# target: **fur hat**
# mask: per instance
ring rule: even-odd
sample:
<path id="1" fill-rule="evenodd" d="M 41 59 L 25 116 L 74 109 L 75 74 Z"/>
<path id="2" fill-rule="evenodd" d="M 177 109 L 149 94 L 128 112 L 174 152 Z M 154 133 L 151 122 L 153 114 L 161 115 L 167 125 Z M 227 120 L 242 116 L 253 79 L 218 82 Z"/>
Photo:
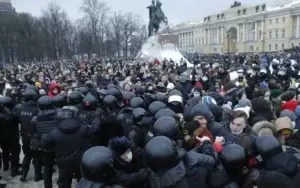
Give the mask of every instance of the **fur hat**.
<path id="1" fill-rule="evenodd" d="M 276 129 L 274 125 L 274 124 L 271 123 L 267 121 L 262 121 L 255 123 L 253 127 L 252 128 L 253 132 L 256 133 L 257 136 L 267 136 L 265 135 L 275 136 L 276 134 Z"/>
<path id="2" fill-rule="evenodd" d="M 282 118 L 278 118 L 275 122 L 275 128 L 277 133 L 282 130 L 285 129 L 290 129 L 293 133 L 293 125 L 291 120 L 287 117 L 280 117 Z"/>

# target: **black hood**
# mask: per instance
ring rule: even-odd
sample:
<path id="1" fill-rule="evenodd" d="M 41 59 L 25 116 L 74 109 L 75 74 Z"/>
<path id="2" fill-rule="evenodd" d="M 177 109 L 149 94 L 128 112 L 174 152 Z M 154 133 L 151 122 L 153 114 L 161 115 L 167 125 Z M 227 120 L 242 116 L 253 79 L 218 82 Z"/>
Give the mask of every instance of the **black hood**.
<path id="1" fill-rule="evenodd" d="M 202 116 L 206 118 L 208 122 L 208 124 L 210 124 L 214 122 L 214 120 L 215 120 L 213 115 L 209 108 L 206 104 L 198 104 L 196 105 L 192 108 L 190 113 L 190 117 L 193 118 L 196 116 Z"/>

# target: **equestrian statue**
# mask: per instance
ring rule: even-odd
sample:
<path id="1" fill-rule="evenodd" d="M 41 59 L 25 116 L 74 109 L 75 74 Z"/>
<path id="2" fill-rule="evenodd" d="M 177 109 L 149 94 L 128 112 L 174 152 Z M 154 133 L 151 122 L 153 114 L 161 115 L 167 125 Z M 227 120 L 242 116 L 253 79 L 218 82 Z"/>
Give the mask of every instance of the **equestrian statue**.
<path id="1" fill-rule="evenodd" d="M 151 36 L 159 30 L 160 24 L 160 23 L 165 22 L 163 23 L 168 24 L 167 16 L 166 18 L 164 14 L 164 13 L 161 8 L 162 4 L 159 0 L 152 0 L 152 4 L 146 8 L 150 9 L 149 10 L 149 19 L 148 32 L 149 37 Z"/>

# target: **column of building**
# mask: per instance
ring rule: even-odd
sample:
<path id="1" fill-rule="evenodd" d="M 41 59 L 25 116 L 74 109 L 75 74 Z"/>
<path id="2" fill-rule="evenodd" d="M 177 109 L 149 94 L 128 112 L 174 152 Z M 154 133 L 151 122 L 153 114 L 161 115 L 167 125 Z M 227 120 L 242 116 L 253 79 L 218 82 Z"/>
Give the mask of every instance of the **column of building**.
<path id="1" fill-rule="evenodd" d="M 217 27 L 217 44 L 219 44 L 219 27 Z"/>
<path id="2" fill-rule="evenodd" d="M 241 42 L 240 41 L 240 24 L 237 24 L 237 43 Z"/>
<path id="3" fill-rule="evenodd" d="M 258 31 L 257 33 L 258 28 L 257 25 L 257 21 L 255 21 L 255 27 L 254 31 L 255 35 L 254 40 L 257 41 L 257 35 Z"/>
<path id="4" fill-rule="evenodd" d="M 243 25 L 243 42 L 246 42 L 246 26 L 244 22 Z"/>
<path id="5" fill-rule="evenodd" d="M 300 23 L 300 17 L 298 14 L 297 18 L 296 27 L 296 38 L 299 38 L 300 36 L 299 37 L 300 33 L 300 27 L 299 29 Z"/>

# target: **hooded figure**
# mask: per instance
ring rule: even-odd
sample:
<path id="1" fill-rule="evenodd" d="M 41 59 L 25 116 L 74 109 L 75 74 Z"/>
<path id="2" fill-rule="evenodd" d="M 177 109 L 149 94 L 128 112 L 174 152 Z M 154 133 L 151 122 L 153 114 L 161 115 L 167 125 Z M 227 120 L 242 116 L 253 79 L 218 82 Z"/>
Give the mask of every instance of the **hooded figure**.
<path id="1" fill-rule="evenodd" d="M 48 97 L 49 96 L 51 98 L 55 97 L 57 95 L 61 92 L 61 87 L 56 82 L 52 82 L 49 87 Z"/>
<path id="2" fill-rule="evenodd" d="M 206 125 L 207 129 L 211 132 L 212 135 L 215 139 L 217 136 L 221 136 L 224 137 L 226 143 L 230 143 L 232 142 L 234 138 L 232 136 L 226 129 L 226 128 L 219 123 L 215 122 L 215 119 L 212 113 L 206 104 L 197 104 L 191 109 L 189 117 L 194 119 L 194 120 L 199 122 L 201 125 L 202 127 L 202 120 L 206 120 Z M 200 138 L 202 136 L 200 135 L 199 135 Z M 203 136 L 205 136 L 206 135 L 201 135 Z"/>

